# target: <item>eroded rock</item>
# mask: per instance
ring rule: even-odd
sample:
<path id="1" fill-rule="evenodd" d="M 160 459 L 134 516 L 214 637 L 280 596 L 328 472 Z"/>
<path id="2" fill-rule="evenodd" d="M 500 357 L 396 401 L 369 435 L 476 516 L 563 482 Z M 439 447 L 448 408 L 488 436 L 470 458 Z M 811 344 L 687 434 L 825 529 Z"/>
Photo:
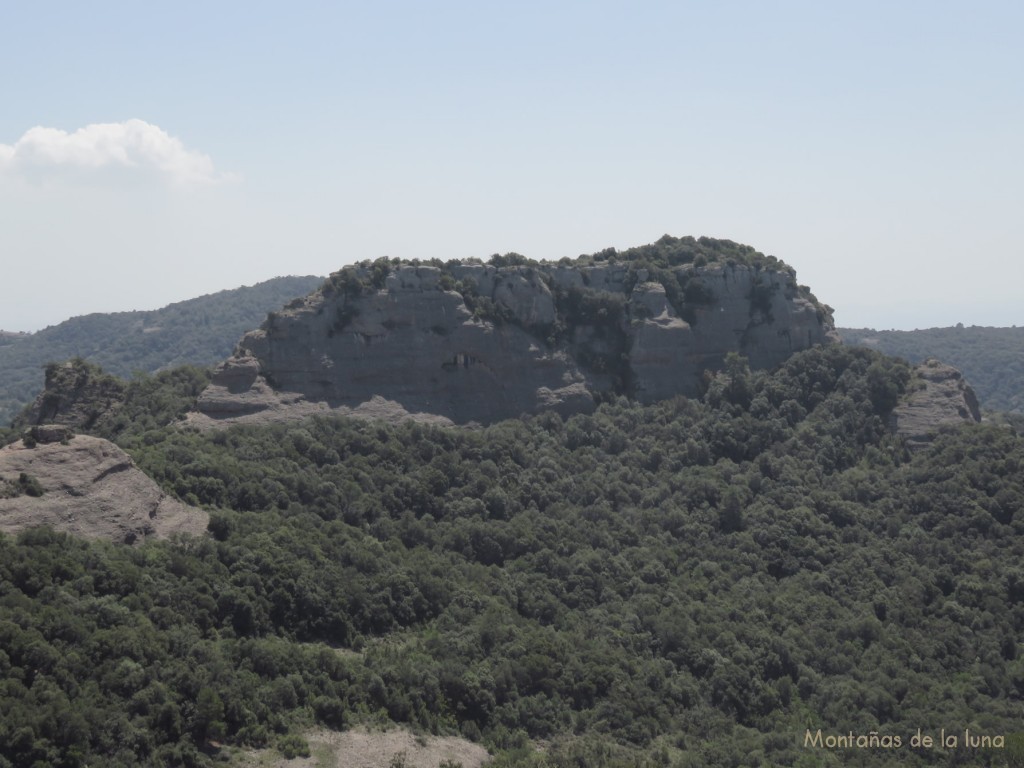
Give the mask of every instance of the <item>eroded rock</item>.
<path id="1" fill-rule="evenodd" d="M 165 494 L 156 483 L 135 466 L 131 458 L 113 443 L 99 438 L 81 435 L 62 442 L 39 443 L 30 449 L 20 441 L 0 449 L 0 478 L 9 487 L 28 486 L 33 492 L 0 499 L 0 530 L 11 533 L 43 524 L 74 535 L 135 544 L 149 537 L 165 538 L 174 533 L 200 534 L 206 530 L 209 515 L 204 511 L 181 503 Z"/>
<path id="2" fill-rule="evenodd" d="M 978 402 L 973 390 L 956 368 L 931 358 L 914 367 L 915 377 L 920 386 L 905 401 L 894 408 L 891 417 L 891 428 L 914 450 L 926 447 L 944 425 L 968 422 L 980 422 L 981 416 Z"/>

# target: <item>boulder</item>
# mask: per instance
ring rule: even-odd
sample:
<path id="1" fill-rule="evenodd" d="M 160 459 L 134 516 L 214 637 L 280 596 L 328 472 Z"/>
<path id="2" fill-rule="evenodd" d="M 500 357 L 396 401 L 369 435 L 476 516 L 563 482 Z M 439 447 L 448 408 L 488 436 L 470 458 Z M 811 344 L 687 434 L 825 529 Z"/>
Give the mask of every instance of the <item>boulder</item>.
<path id="1" fill-rule="evenodd" d="M 68 426 L 57 424 L 47 424 L 45 425 L 35 425 L 27 429 L 23 433 L 23 442 L 27 445 L 33 443 L 59 443 L 69 441 L 74 435 L 73 430 Z"/>

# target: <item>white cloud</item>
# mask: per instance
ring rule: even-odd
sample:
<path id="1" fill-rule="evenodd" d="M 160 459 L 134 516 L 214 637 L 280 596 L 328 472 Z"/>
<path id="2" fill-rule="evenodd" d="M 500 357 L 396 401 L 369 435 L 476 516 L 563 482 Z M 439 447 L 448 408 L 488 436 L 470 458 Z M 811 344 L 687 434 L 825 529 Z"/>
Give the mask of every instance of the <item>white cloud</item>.
<path id="1" fill-rule="evenodd" d="M 186 148 L 180 140 L 170 135 L 159 127 L 138 119 L 131 119 L 123 122 L 91 124 L 71 133 L 58 129 L 39 126 L 30 129 L 12 145 L 0 144 L 0 171 L 11 171 L 53 168 L 73 168 L 85 170 L 96 170 L 109 167 L 153 170 L 178 183 L 195 184 L 209 184 L 232 180 L 232 175 L 217 172 L 209 156 Z"/>

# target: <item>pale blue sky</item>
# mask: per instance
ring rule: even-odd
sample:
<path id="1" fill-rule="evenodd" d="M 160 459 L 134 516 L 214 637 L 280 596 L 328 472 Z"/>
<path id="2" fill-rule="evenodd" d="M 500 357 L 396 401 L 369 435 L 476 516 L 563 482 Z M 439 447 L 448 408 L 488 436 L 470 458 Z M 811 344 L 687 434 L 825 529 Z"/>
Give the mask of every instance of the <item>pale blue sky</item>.
<path id="1" fill-rule="evenodd" d="M 98 2 L 0 4 L 0 329 L 33 330 L 85 312 L 143 309 L 283 274 L 325 274 L 364 257 L 455 258 L 511 251 L 546 259 L 650 242 L 664 234 L 724 237 L 746 243 L 789 262 L 845 326 L 1024 325 L 1024 190 L 1024 4 L 1017 2 L 412 3 Z"/>

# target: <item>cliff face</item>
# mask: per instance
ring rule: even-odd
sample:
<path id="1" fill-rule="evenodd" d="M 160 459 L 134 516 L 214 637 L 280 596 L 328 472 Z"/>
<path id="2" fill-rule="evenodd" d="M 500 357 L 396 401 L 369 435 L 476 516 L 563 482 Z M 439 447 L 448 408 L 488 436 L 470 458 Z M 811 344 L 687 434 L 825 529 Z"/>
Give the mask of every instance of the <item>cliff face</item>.
<path id="1" fill-rule="evenodd" d="M 927 447 L 942 426 L 967 422 L 981 422 L 981 415 L 977 398 L 972 388 L 964 379 L 960 371 L 933 358 L 929 358 L 914 368 L 917 386 L 905 401 L 893 409 L 890 425 L 894 432 L 904 439 L 911 451 Z"/>
<path id="2" fill-rule="evenodd" d="M 199 402 L 200 413 L 215 419 L 234 419 L 285 412 L 307 413 L 317 409 L 376 410 L 435 416 L 456 423 L 489 422 L 550 408 L 567 414 L 593 408 L 595 397 L 625 395 L 646 403 L 680 394 L 697 395 L 704 370 L 718 370 L 726 354 L 735 351 L 747 356 L 752 367 L 771 367 L 798 350 L 835 340 L 830 311 L 797 285 L 791 269 L 765 257 L 746 263 L 706 263 L 706 258 L 682 264 L 628 257 L 621 260 L 610 258 L 582 263 L 537 264 L 518 257 L 515 263 L 470 264 L 416 265 L 380 261 L 347 268 L 333 275 L 321 289 L 270 316 L 261 328 L 243 336 L 235 356 L 224 363 Z"/>

